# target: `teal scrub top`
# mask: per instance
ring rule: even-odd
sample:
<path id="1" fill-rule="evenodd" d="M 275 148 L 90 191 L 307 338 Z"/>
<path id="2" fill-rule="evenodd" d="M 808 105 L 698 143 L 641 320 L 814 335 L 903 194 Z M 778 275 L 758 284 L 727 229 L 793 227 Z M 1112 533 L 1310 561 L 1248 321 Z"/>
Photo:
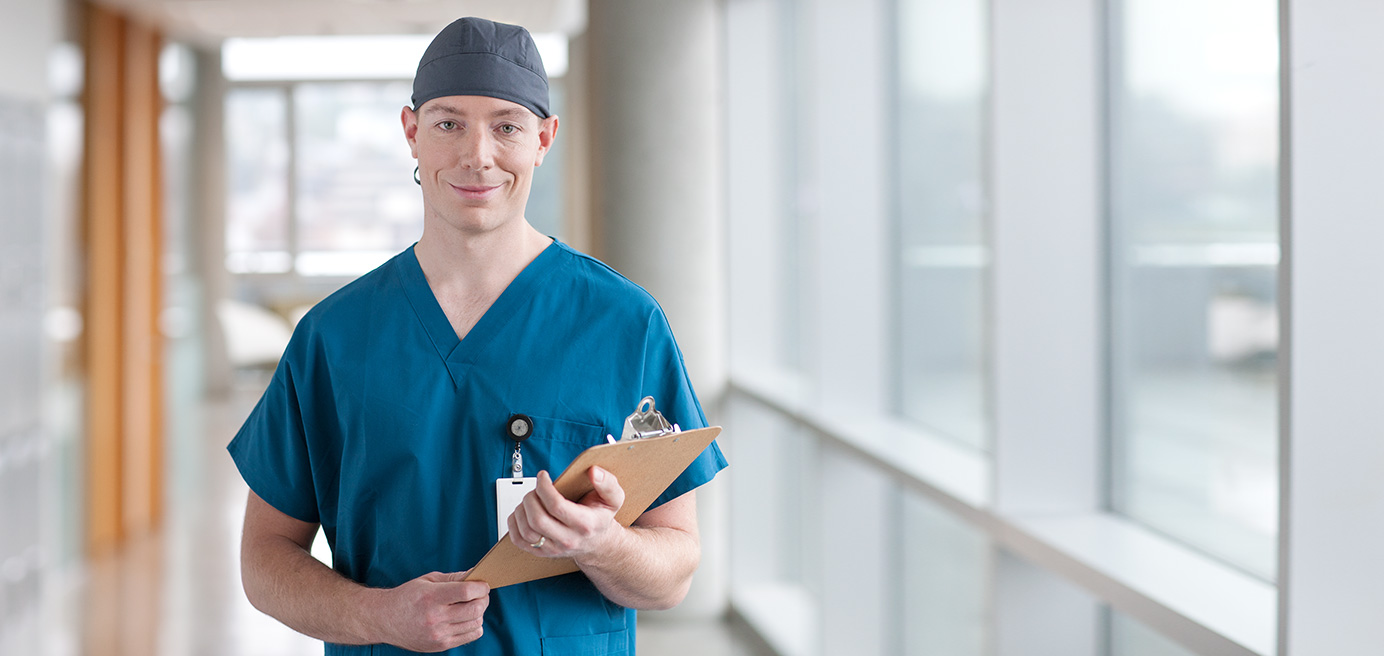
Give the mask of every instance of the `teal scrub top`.
<path id="1" fill-rule="evenodd" d="M 320 523 L 332 550 L 335 571 L 371 587 L 393 587 L 432 571 L 451 572 L 472 568 L 496 541 L 495 479 L 509 476 L 514 444 L 505 432 L 508 417 L 519 412 L 533 419 L 533 433 L 521 446 L 526 477 L 545 469 L 555 477 L 583 450 L 622 432 L 624 420 L 645 396 L 652 396 L 667 420 L 689 430 L 707 426 L 664 312 L 649 294 L 602 263 L 555 240 L 514 280 L 464 338 L 459 340 L 427 283 L 411 247 L 314 306 L 298 325 L 268 388 L 228 448 L 252 491 L 281 512 L 305 522 Z M 482 639 L 445 653 L 472 655 L 580 654 L 586 656 L 635 653 L 635 612 L 608 601 L 581 572 L 492 590 Z M 727 463 L 715 442 L 654 502 L 655 507 L 710 481 Z M 398 654 L 406 651 L 385 645 L 358 647 L 327 644 L 326 654 Z"/>

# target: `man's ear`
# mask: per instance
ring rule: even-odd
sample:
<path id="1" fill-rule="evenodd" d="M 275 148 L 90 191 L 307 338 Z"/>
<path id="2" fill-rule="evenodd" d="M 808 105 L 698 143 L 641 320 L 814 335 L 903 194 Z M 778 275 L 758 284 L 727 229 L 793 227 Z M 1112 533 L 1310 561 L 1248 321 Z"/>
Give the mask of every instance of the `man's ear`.
<path id="1" fill-rule="evenodd" d="M 535 167 L 540 166 L 546 154 L 551 148 L 554 142 L 558 128 L 559 120 L 557 116 L 553 115 L 541 121 L 538 136 L 540 143 L 535 163 Z"/>
<path id="2" fill-rule="evenodd" d="M 405 137 L 410 147 L 412 158 L 417 159 L 418 155 L 417 150 L 416 135 L 418 128 L 417 114 L 410 108 L 406 106 L 401 109 L 401 121 Z"/>

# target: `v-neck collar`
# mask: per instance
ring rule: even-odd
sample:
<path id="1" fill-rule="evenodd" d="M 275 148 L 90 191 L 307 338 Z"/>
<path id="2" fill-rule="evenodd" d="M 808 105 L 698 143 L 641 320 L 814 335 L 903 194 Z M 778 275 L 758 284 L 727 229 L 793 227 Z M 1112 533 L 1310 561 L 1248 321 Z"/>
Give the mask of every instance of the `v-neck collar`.
<path id="1" fill-rule="evenodd" d="M 523 307 L 532 299 L 534 289 L 557 263 L 560 249 L 557 240 L 553 240 L 540 254 L 523 269 L 484 313 L 463 339 L 459 338 L 428 284 L 412 246 L 401 254 L 398 267 L 400 283 L 415 313 L 434 346 L 439 357 L 445 364 L 455 385 L 459 385 L 477 358 Z"/>

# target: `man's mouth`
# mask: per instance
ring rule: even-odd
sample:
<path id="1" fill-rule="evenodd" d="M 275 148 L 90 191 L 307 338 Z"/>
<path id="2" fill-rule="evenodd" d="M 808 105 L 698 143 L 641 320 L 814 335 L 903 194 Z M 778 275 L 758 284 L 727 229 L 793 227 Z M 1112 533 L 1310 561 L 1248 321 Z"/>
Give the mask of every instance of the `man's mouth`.
<path id="1" fill-rule="evenodd" d="M 451 186 L 458 194 L 467 199 L 483 199 L 487 198 L 500 188 L 500 185 L 489 186 L 487 185 L 458 185 L 452 184 Z"/>

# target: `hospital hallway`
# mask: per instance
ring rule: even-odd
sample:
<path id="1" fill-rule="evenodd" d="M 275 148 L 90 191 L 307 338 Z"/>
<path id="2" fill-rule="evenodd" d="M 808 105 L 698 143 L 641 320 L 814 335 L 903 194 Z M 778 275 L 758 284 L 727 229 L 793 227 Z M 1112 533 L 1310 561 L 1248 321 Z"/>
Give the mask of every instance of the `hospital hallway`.
<path id="1" fill-rule="evenodd" d="M 44 648 L 36 652 L 20 648 L 27 643 L 18 640 L 0 645 L 0 654 L 33 653 L 102 656 L 305 656 L 322 653 L 322 642 L 300 635 L 250 606 L 240 586 L 239 539 L 247 489 L 224 447 L 249 412 L 267 380 L 263 372 L 240 372 L 227 400 L 181 399 L 170 408 L 166 519 L 162 530 L 132 538 L 116 553 L 90 560 L 82 571 L 71 574 L 61 597 L 63 607 L 51 613 L 58 625 L 39 630 L 45 635 L 32 637 Z M 721 621 L 641 617 L 638 653 L 650 656 L 756 656 L 760 654 L 744 631 Z M 320 536 L 314 554 L 326 555 Z"/>
<path id="2" fill-rule="evenodd" d="M 646 395 L 672 423 L 721 427 L 715 442 L 729 466 L 695 479 L 701 558 L 690 592 L 675 610 L 639 614 L 637 653 L 652 656 L 1384 656 L 1384 347 L 1384 120 L 1384 0 L 5 0 L 0 3 L 0 656 L 269 656 L 324 653 L 324 646 L 251 607 L 241 586 L 239 544 L 248 489 L 226 449 L 285 355 L 305 432 L 349 420 L 360 446 L 343 466 L 387 467 L 385 480 L 353 474 L 358 489 L 389 491 L 428 517 L 491 517 L 490 473 L 439 492 L 448 460 L 449 430 L 477 431 L 477 448 L 514 449 L 496 430 L 509 415 L 529 417 L 523 467 L 614 435 Z M 526 28 L 534 47 L 515 61 L 527 101 L 490 131 L 472 130 L 471 100 L 443 104 L 463 117 L 432 119 L 429 80 L 461 73 L 429 46 L 463 15 Z M 446 274 L 486 263 L 457 216 L 516 219 L 604 266 L 505 263 L 509 282 Z M 625 648 L 545 594 L 530 610 L 551 653 L 577 637 Z M 428 145 L 491 133 L 538 144 L 532 167 L 508 148 Z M 364 520 L 359 543 L 419 547 Z M 605 293 L 606 267 L 648 294 Z M 300 458 L 289 453 L 246 468 L 271 473 Z M 380 426 L 394 426 L 421 440 L 397 446 Z M 441 404 L 450 387 L 490 396 Z M 486 492 L 484 504 L 459 501 L 459 489 Z M 454 303 L 479 320 L 453 324 Z M 464 551 L 490 542 L 463 534 Z"/>

